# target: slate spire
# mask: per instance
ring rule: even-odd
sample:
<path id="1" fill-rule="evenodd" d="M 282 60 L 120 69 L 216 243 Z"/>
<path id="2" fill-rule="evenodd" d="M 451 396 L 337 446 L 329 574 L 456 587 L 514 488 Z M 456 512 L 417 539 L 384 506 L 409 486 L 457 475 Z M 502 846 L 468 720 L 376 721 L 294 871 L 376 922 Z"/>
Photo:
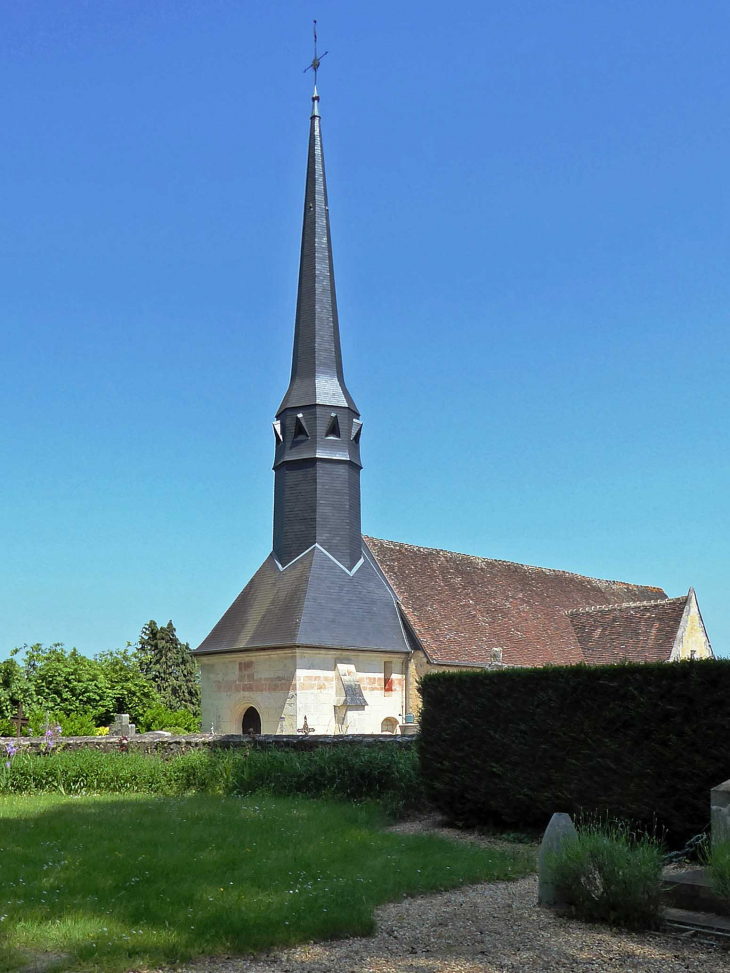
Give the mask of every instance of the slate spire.
<path id="1" fill-rule="evenodd" d="M 328 204 L 321 131 L 321 120 L 318 108 L 319 96 L 315 85 L 312 101 L 307 172 L 291 380 L 277 415 L 285 409 L 315 404 L 347 407 L 356 412 L 357 408 L 345 385 L 343 374 L 329 222 Z"/>
<path id="2" fill-rule="evenodd" d="M 359 475 L 361 466 L 359 445 L 361 426 L 358 410 L 346 386 L 343 373 L 336 299 L 318 96 L 316 85 L 313 92 L 291 379 L 273 425 L 276 438 L 274 520 L 274 556 L 283 567 L 317 543 L 349 572 L 362 558 Z"/>
<path id="3" fill-rule="evenodd" d="M 360 438 L 363 425 L 343 378 L 316 79 L 310 123 L 309 149 L 291 382 L 273 424 L 276 438 L 273 551 L 196 651 L 201 655 L 239 650 L 298 647 L 407 653 L 409 648 L 394 592 L 366 548 L 361 533 L 360 504 Z M 316 72 L 320 59 L 316 54 L 311 66 Z"/>

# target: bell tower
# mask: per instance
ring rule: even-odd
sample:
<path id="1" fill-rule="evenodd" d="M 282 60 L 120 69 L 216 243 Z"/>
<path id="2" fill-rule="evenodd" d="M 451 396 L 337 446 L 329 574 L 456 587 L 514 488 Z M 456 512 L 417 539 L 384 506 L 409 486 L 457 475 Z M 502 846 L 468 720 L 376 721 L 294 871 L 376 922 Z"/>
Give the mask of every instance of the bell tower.
<path id="1" fill-rule="evenodd" d="M 360 440 L 362 425 L 359 412 L 344 382 L 339 330 L 318 95 L 315 85 L 312 103 L 291 379 L 273 424 L 275 437 L 273 555 L 283 568 L 316 544 L 350 572 L 362 558 L 360 502 Z"/>

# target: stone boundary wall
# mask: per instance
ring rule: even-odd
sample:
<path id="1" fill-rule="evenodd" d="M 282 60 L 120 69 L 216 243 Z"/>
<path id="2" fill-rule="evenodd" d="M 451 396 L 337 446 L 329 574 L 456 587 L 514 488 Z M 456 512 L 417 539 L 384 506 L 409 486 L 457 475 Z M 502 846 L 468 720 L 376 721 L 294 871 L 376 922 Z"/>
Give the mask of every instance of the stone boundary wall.
<path id="1" fill-rule="evenodd" d="M 310 751 L 323 747 L 377 746 L 381 745 L 403 749 L 413 747 L 417 736 L 381 735 L 263 735 L 252 737 L 239 735 L 205 734 L 194 734 L 162 737 L 152 733 L 131 735 L 125 745 L 128 752 L 155 754 L 170 757 L 193 750 L 234 750 L 252 747 L 256 749 Z M 102 736 L 87 737 L 63 737 L 54 749 L 61 749 L 67 752 L 87 749 L 108 752 L 119 752 L 122 746 L 120 737 Z M 41 753 L 45 748 L 44 737 L 0 737 L 0 757 L 4 753 L 8 744 L 19 745 L 22 752 Z"/>

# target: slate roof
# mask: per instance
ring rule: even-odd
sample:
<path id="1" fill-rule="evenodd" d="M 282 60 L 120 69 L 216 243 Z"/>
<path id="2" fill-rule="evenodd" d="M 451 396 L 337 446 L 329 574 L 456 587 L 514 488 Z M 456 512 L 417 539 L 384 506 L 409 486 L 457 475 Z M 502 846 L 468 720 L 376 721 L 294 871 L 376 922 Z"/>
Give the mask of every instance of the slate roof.
<path id="1" fill-rule="evenodd" d="M 297 408 L 315 403 L 358 410 L 346 386 L 343 373 L 330 232 L 328 200 L 321 132 L 321 121 L 318 108 L 319 96 L 315 87 L 312 102 L 299 277 L 291 381 L 277 414 L 288 408 Z"/>
<path id="2" fill-rule="evenodd" d="M 493 650 L 501 647 L 504 666 L 540 666 L 548 664 L 571 664 L 588 660 L 580 639 L 585 636 L 588 645 L 590 623 L 576 622 L 579 629 L 587 634 L 578 637 L 573 610 L 598 606 L 624 606 L 630 602 L 662 603 L 668 599 L 662 588 L 591 578 L 571 573 L 366 537 L 365 541 L 397 595 L 406 620 L 430 659 L 435 663 L 487 665 L 493 661 Z M 626 615 L 635 626 L 634 616 Z M 678 610 L 672 607 L 667 617 Z M 658 634 L 653 645 L 661 641 Z"/>
<path id="3" fill-rule="evenodd" d="M 586 660 L 590 664 L 611 664 L 626 660 L 648 662 L 667 661 L 671 654 L 687 602 L 688 595 L 679 598 L 573 610 L 567 613 Z"/>
<path id="4" fill-rule="evenodd" d="M 375 649 L 407 652 L 408 646 L 392 590 L 369 558 L 365 557 L 360 567 L 351 575 L 319 547 L 313 547 L 282 571 L 271 554 L 198 648 L 196 655 L 245 649 L 296 646 Z"/>

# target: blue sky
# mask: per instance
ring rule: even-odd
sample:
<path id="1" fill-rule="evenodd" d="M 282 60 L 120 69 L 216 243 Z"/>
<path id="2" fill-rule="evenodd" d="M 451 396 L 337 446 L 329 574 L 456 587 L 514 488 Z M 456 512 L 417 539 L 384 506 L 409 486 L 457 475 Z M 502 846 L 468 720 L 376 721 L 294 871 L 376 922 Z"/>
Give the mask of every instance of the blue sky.
<path id="1" fill-rule="evenodd" d="M 730 6 L 725 2 L 520 0 L 384 3 L 200 0 L 7 0 L 0 15 L 1 126 L 0 291 L 0 492 L 0 657 L 21 643 L 62 641 L 90 654 L 135 640 L 147 619 L 173 620 L 183 640 L 200 641 L 271 549 L 273 438 L 270 423 L 289 376 L 308 127 L 312 16 L 319 19 L 321 106 L 346 378 L 363 416 L 363 528 L 376 536 L 663 587 L 674 596 L 694 585 L 715 650 L 730 655 L 728 540 L 730 301 L 728 222 Z"/>

